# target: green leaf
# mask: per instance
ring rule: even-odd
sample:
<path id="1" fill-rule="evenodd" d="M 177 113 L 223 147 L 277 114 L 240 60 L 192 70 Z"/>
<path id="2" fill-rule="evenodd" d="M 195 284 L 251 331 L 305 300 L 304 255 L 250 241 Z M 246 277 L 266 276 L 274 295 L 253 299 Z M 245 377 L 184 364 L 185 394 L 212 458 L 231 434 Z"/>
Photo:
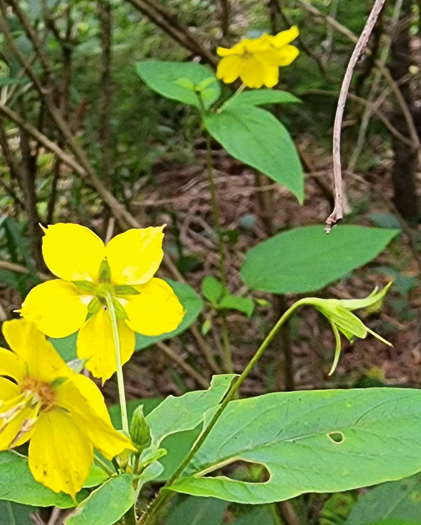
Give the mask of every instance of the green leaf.
<path id="1" fill-rule="evenodd" d="M 70 361 L 74 361 L 78 359 L 77 355 L 76 346 L 77 339 L 78 333 L 76 333 L 69 336 L 62 338 L 49 338 L 49 340 L 53 345 L 62 358 L 67 362 Z"/>
<path id="2" fill-rule="evenodd" d="M 231 525 L 277 525 L 274 520 L 271 512 L 268 506 L 261 506 L 257 508 L 252 508 L 252 510 L 244 514 L 235 520 Z"/>
<path id="3" fill-rule="evenodd" d="M 277 182 L 285 186 L 302 202 L 304 197 L 304 180 L 302 168 L 293 142 L 286 128 L 270 113 L 262 109 L 252 106 L 234 105 L 218 113 L 210 113 L 205 116 L 205 125 L 211 135 L 235 158 L 255 168 Z"/>
<path id="4" fill-rule="evenodd" d="M 210 388 L 206 391 L 197 391 L 189 392 L 179 397 L 169 396 L 154 410 L 145 418 L 151 430 L 152 442 L 155 447 L 159 447 L 165 437 L 178 432 L 195 429 L 203 420 L 205 412 L 219 404 L 228 390 L 234 377 L 236 377 L 232 374 L 213 376 Z"/>
<path id="5" fill-rule="evenodd" d="M 365 389 L 276 393 L 231 402 L 185 472 L 182 479 L 171 487 L 174 491 L 200 496 L 213 497 L 245 504 L 260 504 L 286 500 L 308 492 L 340 492 L 409 476 L 421 470 L 421 442 L 419 438 L 421 423 L 421 391 L 412 389 Z M 208 476 L 212 471 L 239 461 L 265 466 L 269 473 L 268 481 L 251 483 L 222 476 Z"/>
<path id="6" fill-rule="evenodd" d="M 211 276 L 206 276 L 202 282 L 202 293 L 205 298 L 213 304 L 218 304 L 222 297 L 224 293 L 224 288 L 220 282 L 215 277 Z"/>
<path id="7" fill-rule="evenodd" d="M 171 507 L 166 524 L 167 525 L 221 525 L 223 521 L 227 505 L 224 501 L 213 498 L 199 498 L 191 496 L 183 497 L 179 496 Z"/>
<path id="8" fill-rule="evenodd" d="M 250 289 L 280 294 L 293 293 L 305 293 L 321 289 L 330 283 L 342 277 L 354 269 L 364 265 L 377 256 L 399 232 L 395 230 L 391 230 L 348 225 L 336 226 L 330 235 L 326 235 L 323 226 L 313 225 L 293 229 L 275 236 L 251 249 L 247 254 L 241 272 L 243 280 Z"/>
<path id="9" fill-rule="evenodd" d="M 99 488 L 91 493 L 65 521 L 65 525 L 114 525 L 130 508 L 134 503 L 134 490 L 132 484 L 132 476 L 125 474 L 110 479 Z"/>
<path id="10" fill-rule="evenodd" d="M 258 89 L 254 90 L 240 92 L 229 99 L 225 107 L 231 107 L 235 105 L 252 105 L 256 106 L 270 104 L 301 103 L 301 100 L 288 92 L 279 90 L 265 89 Z"/>
<path id="11" fill-rule="evenodd" d="M 30 518 L 31 515 L 36 515 L 38 509 L 34 507 L 13 503 L 9 501 L 0 501 L 0 523 L 3 525 L 34 525 L 34 522 Z"/>
<path id="12" fill-rule="evenodd" d="M 188 82 L 192 84 L 201 91 L 203 102 L 206 109 L 210 107 L 220 96 L 220 86 L 213 72 L 208 68 L 202 65 L 191 62 L 184 63 L 152 60 L 148 61 L 137 63 L 136 68 L 138 74 L 149 87 L 164 97 L 178 101 L 196 107 L 200 107 L 198 96 L 192 89 Z M 215 81 L 206 86 L 204 82 L 211 79 Z"/>
<path id="13" fill-rule="evenodd" d="M 85 481 L 83 485 L 84 488 L 91 488 L 96 487 L 105 482 L 109 477 L 107 473 L 101 468 L 93 464 L 91 467 L 88 477 Z"/>
<path id="14" fill-rule="evenodd" d="M 383 520 L 400 520 L 413 523 L 415 525 L 421 525 L 421 476 L 417 475 L 410 478 L 395 482 L 386 483 L 373 489 L 361 497 L 357 504 L 353 507 L 346 523 L 348 525 L 368 525 L 377 522 L 385 523 Z"/>
<path id="15" fill-rule="evenodd" d="M 249 317 L 253 314 L 254 308 L 254 302 L 249 298 L 238 297 L 230 294 L 222 298 L 221 302 L 219 303 L 219 307 L 225 309 L 237 310 L 245 314 Z"/>
<path id="16" fill-rule="evenodd" d="M 160 341 L 172 338 L 182 333 L 192 325 L 203 309 L 203 301 L 195 291 L 188 285 L 184 283 L 173 281 L 169 279 L 164 279 L 173 289 L 180 301 L 186 313 L 185 314 L 182 322 L 174 331 L 157 336 L 147 336 L 136 334 L 136 350 L 142 350 Z"/>
<path id="17" fill-rule="evenodd" d="M 55 506 L 62 508 L 73 508 L 75 505 L 71 497 L 63 493 L 58 494 L 41 484 L 35 481 L 29 469 L 27 458 L 14 452 L 6 451 L 0 453 L 0 500 L 6 500 L 18 503 L 40 507 Z M 83 497 L 84 492 L 79 494 Z"/>

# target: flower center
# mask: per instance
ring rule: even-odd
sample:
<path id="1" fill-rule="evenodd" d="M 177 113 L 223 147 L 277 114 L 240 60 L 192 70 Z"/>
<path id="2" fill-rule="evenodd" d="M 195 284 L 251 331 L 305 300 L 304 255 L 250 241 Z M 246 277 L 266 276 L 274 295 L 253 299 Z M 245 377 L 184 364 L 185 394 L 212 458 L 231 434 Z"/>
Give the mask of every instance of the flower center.
<path id="1" fill-rule="evenodd" d="M 41 410 L 46 411 L 52 408 L 55 402 L 56 394 L 54 390 L 50 384 L 45 382 L 38 381 L 32 378 L 28 377 L 22 381 L 21 385 L 21 389 L 23 393 L 27 394 L 28 397 L 31 397 L 36 404 L 41 403 Z"/>

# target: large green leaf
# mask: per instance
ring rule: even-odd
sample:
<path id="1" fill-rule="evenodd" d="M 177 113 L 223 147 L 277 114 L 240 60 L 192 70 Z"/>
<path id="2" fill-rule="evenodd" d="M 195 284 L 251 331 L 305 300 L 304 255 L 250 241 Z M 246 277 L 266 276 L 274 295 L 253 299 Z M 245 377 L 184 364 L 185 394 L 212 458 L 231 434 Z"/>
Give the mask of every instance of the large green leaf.
<path id="1" fill-rule="evenodd" d="M 384 522 L 384 520 L 399 520 L 411 522 L 415 525 L 421 525 L 421 476 L 417 475 L 413 477 L 396 482 L 386 483 L 375 488 L 363 496 L 352 509 L 347 521 L 346 525 L 370 525 L 377 522 Z"/>
<path id="2" fill-rule="evenodd" d="M 302 202 L 304 197 L 304 181 L 302 168 L 293 142 L 286 128 L 270 113 L 260 108 L 234 104 L 218 113 L 208 113 L 205 118 L 205 125 L 211 135 L 235 158 L 255 168 L 286 187 Z"/>
<path id="3" fill-rule="evenodd" d="M 184 478 L 172 486 L 172 490 L 199 496 L 213 497 L 245 504 L 260 504 L 290 499 L 303 493 L 314 492 L 338 492 L 404 478 L 421 470 L 421 391 L 410 389 L 365 389 L 277 393 L 231 402 L 184 474 Z M 269 473 L 269 481 L 252 483 L 221 476 L 208 476 L 211 471 L 238 461 L 244 461 L 265 466 Z"/>
<path id="4" fill-rule="evenodd" d="M 136 350 L 142 350 L 160 341 L 172 338 L 186 331 L 195 321 L 203 309 L 203 302 L 199 295 L 188 285 L 184 283 L 173 281 L 169 279 L 165 279 L 173 289 L 183 306 L 185 313 L 183 320 L 179 326 L 174 331 L 158 336 L 147 336 L 136 334 Z"/>
<path id="5" fill-rule="evenodd" d="M 231 374 L 213 376 L 211 385 L 209 389 L 205 391 L 199 391 L 189 392 L 179 397 L 169 396 L 152 411 L 146 418 L 151 430 L 152 442 L 155 447 L 159 447 L 162 442 L 167 436 L 180 432 L 194 429 L 204 420 L 205 412 L 217 406 L 223 398 L 230 386 L 232 381 L 235 376 Z"/>
<path id="6" fill-rule="evenodd" d="M 37 515 L 37 509 L 34 507 L 13 503 L 9 501 L 0 501 L 0 525 L 34 525 L 34 521 L 31 520 L 30 515 Z"/>
<path id="7" fill-rule="evenodd" d="M 202 98 L 205 108 L 209 108 L 220 96 L 220 86 L 213 72 L 208 68 L 202 65 L 192 62 L 185 63 L 151 60 L 149 61 L 137 63 L 136 68 L 139 75 L 149 87 L 164 97 L 182 102 L 191 106 L 200 107 L 198 96 L 194 93 L 194 86 L 200 87 L 201 83 L 209 84 L 202 91 Z"/>
<path id="8" fill-rule="evenodd" d="M 257 90 L 244 91 L 237 94 L 230 98 L 225 107 L 231 107 L 235 105 L 262 105 L 275 104 L 298 103 L 302 102 L 298 98 L 286 91 L 267 89 L 255 89 Z"/>
<path id="9" fill-rule="evenodd" d="M 29 469 L 27 458 L 14 452 L 5 451 L 0 453 L 0 500 L 5 500 L 28 505 L 43 507 L 52 506 L 56 506 L 60 508 L 73 508 L 75 505 L 71 497 L 62 493 L 57 494 L 43 485 L 35 481 Z M 80 495 L 83 498 L 82 492 Z"/>
<path id="10" fill-rule="evenodd" d="M 125 474 L 110 479 L 99 488 L 91 493 L 65 521 L 65 525 L 113 525 L 134 505 L 134 491 L 132 483 L 132 476 Z"/>
<path id="11" fill-rule="evenodd" d="M 282 294 L 289 293 L 306 293 L 321 289 L 330 283 L 342 277 L 352 270 L 364 265 L 377 256 L 400 231 L 349 225 L 336 226 L 330 235 L 326 235 L 323 226 L 313 225 L 293 229 L 265 241 L 253 248 L 247 254 L 241 272 L 243 280 L 250 289 Z"/>
<path id="12" fill-rule="evenodd" d="M 221 525 L 223 521 L 227 503 L 221 500 L 213 498 L 200 498 L 189 496 L 187 497 L 179 497 L 174 503 L 170 509 L 166 525 Z"/>

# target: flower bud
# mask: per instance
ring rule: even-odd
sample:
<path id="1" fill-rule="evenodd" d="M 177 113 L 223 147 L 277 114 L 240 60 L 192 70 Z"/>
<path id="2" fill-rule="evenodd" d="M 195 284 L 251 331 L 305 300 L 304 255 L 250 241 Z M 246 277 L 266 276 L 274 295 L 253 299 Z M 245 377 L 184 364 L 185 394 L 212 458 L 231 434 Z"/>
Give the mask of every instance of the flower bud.
<path id="1" fill-rule="evenodd" d="M 151 442 L 151 434 L 149 426 L 145 418 L 143 411 L 143 405 L 140 405 L 135 411 L 132 418 L 131 423 L 130 430 L 131 438 L 134 443 L 140 452 L 149 446 Z"/>

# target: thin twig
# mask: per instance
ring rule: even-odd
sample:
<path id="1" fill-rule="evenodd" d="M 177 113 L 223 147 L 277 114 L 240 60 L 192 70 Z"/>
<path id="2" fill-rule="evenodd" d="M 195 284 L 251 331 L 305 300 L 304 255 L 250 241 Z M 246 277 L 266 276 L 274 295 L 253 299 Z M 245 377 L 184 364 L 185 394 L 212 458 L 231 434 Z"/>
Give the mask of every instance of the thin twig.
<path id="1" fill-rule="evenodd" d="M 181 357 L 175 352 L 166 344 L 162 342 L 157 343 L 157 347 L 161 349 L 168 357 L 176 363 L 202 387 L 206 389 L 209 387 L 209 381 L 196 370 L 191 366 Z"/>
<path id="2" fill-rule="evenodd" d="M 385 3 L 385 0 L 376 0 L 368 19 L 355 47 L 348 65 L 342 85 L 335 118 L 333 137 L 333 170 L 335 194 L 335 203 L 333 211 L 326 221 L 325 233 L 330 233 L 334 225 L 343 218 L 343 184 L 341 168 L 341 137 L 343 116 L 354 69 L 361 55 L 364 51 L 368 43 L 372 31 Z"/>

